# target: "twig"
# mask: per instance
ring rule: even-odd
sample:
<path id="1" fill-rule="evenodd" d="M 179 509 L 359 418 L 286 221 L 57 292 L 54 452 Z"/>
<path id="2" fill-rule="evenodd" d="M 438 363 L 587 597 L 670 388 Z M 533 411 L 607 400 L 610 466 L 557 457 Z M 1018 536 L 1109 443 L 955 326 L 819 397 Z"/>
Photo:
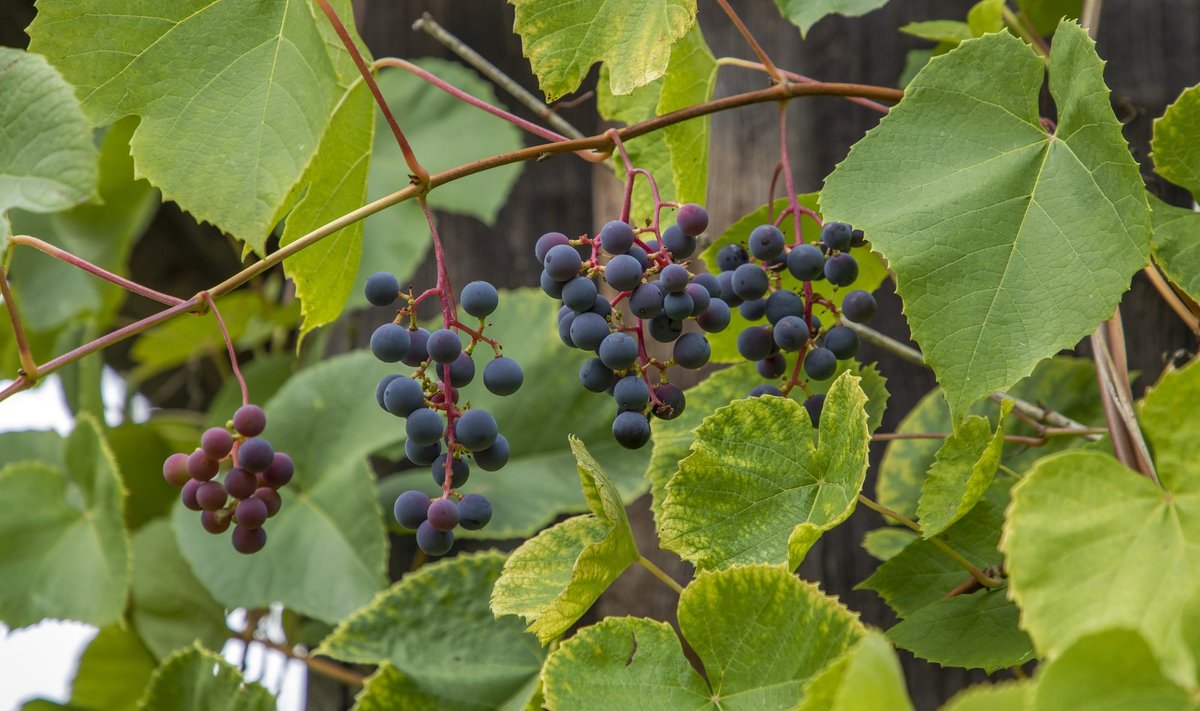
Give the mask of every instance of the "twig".
<path id="1" fill-rule="evenodd" d="M 850 328 L 862 339 L 899 357 L 906 362 L 923 367 L 928 367 L 920 352 L 865 325 L 857 323 L 843 317 L 839 320 L 840 325 Z"/>
<path id="2" fill-rule="evenodd" d="M 1196 336 L 1200 339 L 1200 319 L 1179 296 L 1160 272 L 1156 264 L 1151 264 L 1142 271 L 1163 299 Z"/>
<path id="3" fill-rule="evenodd" d="M 457 37 L 442 27 L 429 13 L 425 12 L 413 25 L 413 29 L 418 29 L 425 32 L 507 92 L 520 103 L 559 132 L 571 138 L 583 138 L 583 134 L 543 102 Z"/>
<path id="4" fill-rule="evenodd" d="M 0 295 L 3 299 L 10 318 L 10 323 L 17 343 L 19 358 L 23 372 L 21 380 L 36 381 L 39 377 L 39 370 L 28 343 L 17 305 L 8 284 L 6 271 L 0 267 Z"/>
<path id="5" fill-rule="evenodd" d="M 719 66 L 730 66 L 766 72 L 767 68 L 762 63 L 733 57 L 722 57 L 714 61 Z M 882 113 L 888 113 L 890 109 L 885 105 L 875 101 L 858 97 L 844 97 L 849 101 Z M 788 79 L 802 83 L 812 83 L 818 80 L 792 71 L 780 69 L 780 73 Z"/>
<path id="6" fill-rule="evenodd" d="M 243 634 L 237 634 L 233 638 L 243 642 L 248 649 L 250 643 L 256 643 L 272 650 L 280 652 L 289 658 L 302 662 L 307 668 L 316 673 L 351 687 L 362 687 L 365 681 L 365 675 L 337 664 L 305 654 L 296 653 L 293 648 L 267 640 L 247 636 Z"/>
<path id="7" fill-rule="evenodd" d="M 131 292 L 169 306 L 177 305 L 184 300 L 159 292 L 117 275 L 44 241 L 28 235 L 17 235 L 9 238 L 10 243 L 26 245 L 119 286 Z"/>
<path id="8" fill-rule="evenodd" d="M 657 566 L 647 559 L 639 554 L 636 561 L 662 582 L 673 590 L 678 594 L 682 594 L 684 590 L 682 586 Z"/>
<path id="9" fill-rule="evenodd" d="M 754 52 L 771 78 L 778 83 L 785 80 L 774 63 L 767 55 L 761 46 L 749 31 L 741 19 L 726 0 L 716 0 L 719 5 Z"/>
<path id="10" fill-rule="evenodd" d="M 1158 485 L 1159 480 L 1145 441 L 1137 422 L 1131 399 L 1127 394 L 1126 387 L 1120 384 L 1118 369 L 1109 350 L 1109 343 L 1106 335 L 1107 327 L 1102 323 L 1090 337 L 1097 370 L 1097 376 L 1111 439 L 1118 459 L 1128 467 L 1148 477 Z"/>
<path id="11" fill-rule="evenodd" d="M 242 406 L 249 405 L 248 387 L 240 369 L 234 346 L 228 330 L 212 296 L 206 292 L 202 292 L 203 298 L 207 302 L 218 325 L 227 349 L 232 371 L 239 385 L 242 396 Z"/>

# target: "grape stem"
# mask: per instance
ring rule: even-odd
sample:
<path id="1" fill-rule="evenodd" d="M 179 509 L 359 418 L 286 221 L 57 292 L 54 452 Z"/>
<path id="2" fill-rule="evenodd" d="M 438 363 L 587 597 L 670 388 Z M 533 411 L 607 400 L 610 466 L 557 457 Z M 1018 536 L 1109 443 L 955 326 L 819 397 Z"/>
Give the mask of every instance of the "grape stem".
<path id="1" fill-rule="evenodd" d="M 217 323 L 226 346 L 233 373 L 240 387 L 242 398 L 242 405 L 245 406 L 250 404 L 247 384 L 240 369 L 237 355 L 228 330 L 214 299 L 208 292 L 201 292 L 202 297 L 210 309 Z"/>
<path id="2" fill-rule="evenodd" d="M 266 648 L 282 653 L 287 657 L 301 662 L 311 671 L 351 687 L 362 687 L 366 677 L 362 674 L 337 664 L 305 654 L 297 653 L 293 647 L 276 643 L 265 639 L 260 639 L 245 633 L 236 633 L 231 637 L 240 641 L 248 647 L 250 643 L 256 643 Z"/>
<path id="3" fill-rule="evenodd" d="M 28 235 L 17 235 L 9 238 L 10 243 L 28 246 L 119 286 L 130 292 L 169 306 L 179 305 L 183 300 L 173 296 L 159 292 L 117 275 L 44 241 Z"/>
<path id="4" fill-rule="evenodd" d="M 672 578 L 664 571 L 639 553 L 637 558 L 637 562 L 668 587 L 678 594 L 682 594 L 684 589 L 679 583 Z"/>
<path id="5" fill-rule="evenodd" d="M 0 295 L 3 299 L 8 312 L 11 326 L 16 340 L 22 372 L 17 382 L 26 378 L 35 382 L 39 377 L 38 367 L 29 346 L 16 302 L 10 289 L 5 269 L 0 266 Z"/>
<path id="6" fill-rule="evenodd" d="M 759 59 L 766 73 L 777 83 L 785 82 L 785 79 L 776 66 L 768 56 L 741 19 L 726 0 L 715 0 Z"/>

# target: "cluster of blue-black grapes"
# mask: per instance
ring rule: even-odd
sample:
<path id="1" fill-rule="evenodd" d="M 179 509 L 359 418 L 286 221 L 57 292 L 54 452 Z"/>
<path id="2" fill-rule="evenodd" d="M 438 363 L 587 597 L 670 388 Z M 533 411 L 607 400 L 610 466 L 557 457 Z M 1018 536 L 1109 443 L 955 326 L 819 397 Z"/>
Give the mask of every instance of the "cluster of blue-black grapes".
<path id="1" fill-rule="evenodd" d="M 199 447 L 193 453 L 174 453 L 164 461 L 163 474 L 167 482 L 182 489 L 181 498 L 186 508 L 200 512 L 201 526 L 211 534 L 221 534 L 234 524 L 231 540 L 234 550 L 248 555 L 262 549 L 266 542 L 265 521 L 279 512 L 282 504 L 278 489 L 290 482 L 294 473 L 294 463 L 288 455 L 274 450 L 268 441 L 260 437 L 267 425 L 264 410 L 249 403 L 235 411 L 230 427 L 213 427 L 203 433 Z M 224 460 L 232 464 L 220 482 L 216 480 Z"/>
<path id="2" fill-rule="evenodd" d="M 666 367 L 673 364 L 690 369 L 702 368 L 709 360 L 712 348 L 703 334 L 683 331 L 684 323 L 693 318 L 704 332 L 715 333 L 727 328 L 732 314 L 723 299 L 717 278 L 708 274 L 694 275 L 680 262 L 695 253 L 698 237 L 708 226 L 708 215 L 700 205 L 690 204 L 680 206 L 675 224 L 663 230 L 661 247 L 656 240 L 640 241 L 630 224 L 617 220 L 606 223 L 595 238 L 583 237 L 573 241 L 558 231 L 541 235 L 535 246 L 535 256 L 542 265 L 541 286 L 546 294 L 563 302 L 558 315 L 558 329 L 562 341 L 569 346 L 597 354 L 581 366 L 579 377 L 586 390 L 610 393 L 618 407 L 611 429 L 616 442 L 629 449 L 641 448 L 650 438 L 649 416 L 672 420 L 683 412 L 686 400 L 681 389 L 661 378 Z M 598 289 L 597 276 L 618 292 L 638 321 L 635 325 L 624 325 L 622 315 Z M 656 341 L 673 344 L 672 358 L 664 364 L 652 360 L 646 353 L 643 340 L 647 334 Z M 598 257 L 603 253 L 610 257 L 602 266 Z M 652 381 L 652 370 L 658 370 L 658 384 Z"/>
<path id="3" fill-rule="evenodd" d="M 384 410 L 406 420 L 406 457 L 415 464 L 430 466 L 433 480 L 445 490 L 459 490 L 469 479 L 468 453 L 480 470 L 495 471 L 503 467 L 509 459 L 509 443 L 499 431 L 495 417 L 479 407 L 458 408 L 459 389 L 472 383 L 477 372 L 470 353 L 479 338 L 472 334 L 471 344 L 464 348 L 458 331 L 450 325 L 432 332 L 415 325 L 411 307 L 399 309 L 398 320 L 408 319 L 409 326 L 390 321 L 375 329 L 369 343 L 374 356 L 385 363 L 402 362 L 418 370 L 409 375 L 388 374 L 376 386 L 376 400 Z M 455 491 L 433 500 L 421 491 L 409 490 L 397 497 L 393 514 L 403 527 L 416 530 L 417 545 L 428 555 L 443 555 L 452 547 L 456 526 L 476 531 L 486 525 L 492 516 L 492 506 L 481 494 L 460 495 Z M 485 388 L 496 395 L 506 396 L 515 393 L 523 383 L 523 372 L 517 361 L 498 354 L 482 369 Z M 482 336 L 485 318 L 494 312 L 500 299 L 495 286 L 480 280 L 464 286 L 458 303 L 465 312 L 481 320 L 477 336 Z M 364 289 L 369 302 L 377 306 L 393 305 L 400 295 L 399 284 L 394 275 L 380 271 L 369 278 Z"/>
<path id="4" fill-rule="evenodd" d="M 741 356 L 756 363 L 758 372 L 766 379 L 783 379 L 789 370 L 788 354 L 803 359 L 803 371 L 808 378 L 818 381 L 827 380 L 837 371 L 837 360 L 851 359 L 857 352 L 860 340 L 852 328 L 836 324 L 825 328 L 801 295 L 782 287 L 771 275 L 785 270 L 802 283 L 826 280 L 835 287 L 847 287 L 858 278 L 859 266 L 849 250 L 864 243 L 864 233 L 843 222 L 829 222 L 824 224 L 817 244 L 803 243 L 788 247 L 783 232 L 772 224 L 757 226 L 748 237 L 748 249 L 740 244 L 729 244 L 718 251 L 717 260 L 723 299 L 749 321 L 766 320 L 766 324 L 749 326 L 738 333 L 737 348 Z M 844 296 L 840 311 L 846 319 L 858 323 L 869 322 L 876 310 L 875 298 L 868 292 L 855 289 Z M 818 424 L 825 397 L 817 393 L 804 402 L 814 424 Z M 785 394 L 782 389 L 772 384 L 762 384 L 750 391 L 752 396 Z"/>

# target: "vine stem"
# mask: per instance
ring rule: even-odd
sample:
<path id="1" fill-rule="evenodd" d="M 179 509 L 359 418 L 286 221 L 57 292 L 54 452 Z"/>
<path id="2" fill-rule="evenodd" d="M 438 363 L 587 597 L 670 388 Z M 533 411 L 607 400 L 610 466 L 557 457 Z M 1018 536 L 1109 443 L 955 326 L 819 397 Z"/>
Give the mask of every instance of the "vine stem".
<path id="1" fill-rule="evenodd" d="M 1029 43 L 1039 54 L 1044 64 L 1048 64 L 1050 49 L 1044 38 L 1024 24 L 1020 20 L 1006 4 L 1001 6 L 1002 15 L 1006 25 L 1014 32 Z"/>
<path id="2" fill-rule="evenodd" d="M 1085 28 L 1092 39 L 1096 38 L 1098 30 L 1102 5 L 1102 0 L 1084 0 L 1080 12 L 1080 23 Z"/>
<path id="3" fill-rule="evenodd" d="M 0 266 L 0 296 L 4 301 L 17 344 L 20 361 L 23 373 L 16 383 L 27 378 L 35 382 L 39 376 L 38 366 L 31 352 L 17 306 L 9 285 L 5 269 Z"/>
<path id="4" fill-rule="evenodd" d="M 785 81 L 778 68 L 771 60 L 740 18 L 726 0 L 715 0 L 759 59 L 765 70 L 775 83 Z"/>
<path id="5" fill-rule="evenodd" d="M 28 246 L 119 286 L 130 292 L 169 306 L 176 305 L 182 303 L 182 299 L 154 290 L 115 274 L 40 239 L 27 235 L 17 235 L 9 238 L 10 243 Z"/>
<path id="6" fill-rule="evenodd" d="M 933 536 L 926 539 L 962 567 L 981 585 L 990 589 L 994 589 L 1000 586 L 1001 582 L 989 576 L 977 566 L 972 563 L 937 536 Z M 919 535 L 923 535 L 920 525 L 903 515 L 876 502 L 860 493 L 857 497 L 858 501 L 875 511 L 904 525 Z"/>
<path id="7" fill-rule="evenodd" d="M 1114 331 L 1120 335 L 1121 322 L 1118 311 L 1114 319 L 1101 324 L 1090 338 L 1097 370 L 1097 377 L 1111 440 L 1118 459 L 1126 466 L 1160 484 L 1158 476 L 1133 410 L 1127 375 L 1122 379 L 1120 366 L 1115 362 L 1109 341 Z M 1118 344 L 1123 355 L 1123 337 Z"/>
<path id="8" fill-rule="evenodd" d="M 1053 428 L 1044 428 L 1042 436 L 1004 435 L 1004 440 L 1007 442 L 1032 446 L 1044 446 L 1048 436 L 1082 436 L 1106 432 L 1107 430 L 1096 428 L 1075 429 Z M 941 432 L 915 433 L 876 433 L 871 436 L 872 441 L 915 440 L 930 440 L 945 439 L 950 437 L 952 433 Z"/>
<path id="9" fill-rule="evenodd" d="M 413 178 L 419 185 L 428 186 L 431 175 L 419 162 L 373 77 L 365 61 L 343 23 L 327 0 L 317 0 L 328 20 L 354 61 L 359 71 L 374 97 L 397 141 Z"/>
<path id="10" fill-rule="evenodd" d="M 1143 269 L 1145 275 L 1163 299 L 1188 327 L 1196 337 L 1200 339 L 1200 317 L 1183 300 L 1175 291 L 1161 273 L 1155 263 Z"/>
<path id="11" fill-rule="evenodd" d="M 301 662 L 311 671 L 351 687 L 362 687 L 366 677 L 360 673 L 336 664 L 304 654 L 297 653 L 293 648 L 267 640 L 247 636 L 243 634 L 236 634 L 234 638 L 244 643 L 247 647 L 252 643 L 256 643 L 266 648 L 282 653 L 287 657 Z"/>
<path id="12" fill-rule="evenodd" d="M 719 66 L 730 66 L 764 72 L 768 69 L 761 63 L 734 57 L 722 57 L 714 61 Z M 890 111 L 889 107 L 876 101 L 859 97 L 844 97 L 849 101 L 885 114 Z M 780 68 L 780 73 L 789 80 L 802 83 L 812 83 L 820 81 L 808 76 Z"/>
<path id="13" fill-rule="evenodd" d="M 242 405 L 245 406 L 250 404 L 247 384 L 241 372 L 233 343 L 226 325 L 212 296 L 207 292 L 202 292 L 203 298 L 207 302 L 218 325 L 227 349 L 233 373 L 239 385 L 242 396 Z"/>
<path id="14" fill-rule="evenodd" d="M 685 592 L 683 587 L 660 568 L 638 553 L 637 562 L 667 586 L 673 590 L 678 594 Z"/>

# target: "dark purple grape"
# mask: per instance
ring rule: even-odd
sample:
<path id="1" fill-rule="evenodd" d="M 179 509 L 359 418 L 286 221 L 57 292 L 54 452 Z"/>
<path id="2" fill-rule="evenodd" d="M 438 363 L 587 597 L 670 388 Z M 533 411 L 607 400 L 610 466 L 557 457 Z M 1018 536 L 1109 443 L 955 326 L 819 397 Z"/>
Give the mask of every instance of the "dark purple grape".
<path id="1" fill-rule="evenodd" d="M 614 371 L 628 369 L 635 363 L 638 357 L 638 348 L 636 340 L 625 332 L 614 332 L 605 337 L 598 349 L 599 358 L 606 368 Z"/>
<path id="2" fill-rule="evenodd" d="M 823 343 L 824 347 L 831 351 L 839 360 L 851 359 L 856 354 L 859 346 L 859 339 L 857 335 L 852 329 L 842 326 L 835 326 L 825 333 Z"/>
<path id="3" fill-rule="evenodd" d="M 396 374 L 390 374 L 383 376 L 377 385 L 376 390 L 376 396 L 379 406 L 383 409 L 387 410 L 385 403 L 384 396 L 387 386 L 394 380 L 402 376 Z"/>
<path id="4" fill-rule="evenodd" d="M 267 537 L 265 530 L 261 528 L 247 528 L 240 525 L 234 527 L 231 537 L 231 543 L 236 551 L 243 554 L 252 554 L 261 550 L 265 545 Z"/>
<path id="5" fill-rule="evenodd" d="M 630 249 L 627 254 L 637 260 L 643 272 L 650 267 L 650 260 L 648 254 L 648 252 L 639 245 L 635 244 Z"/>
<path id="6" fill-rule="evenodd" d="M 241 468 L 253 473 L 264 472 L 274 461 L 275 453 L 269 442 L 260 438 L 250 438 L 242 442 L 238 450 L 237 463 Z"/>
<path id="7" fill-rule="evenodd" d="M 709 216 L 703 207 L 694 203 L 687 203 L 680 207 L 676 217 L 676 222 L 684 234 L 693 237 L 698 236 L 707 229 L 709 222 Z"/>
<path id="8" fill-rule="evenodd" d="M 409 331 L 404 327 L 394 323 L 385 323 L 377 328 L 372 334 L 370 341 L 370 348 L 374 356 L 380 361 L 390 363 L 401 361 L 407 354 L 411 345 Z"/>
<path id="9" fill-rule="evenodd" d="M 494 312 L 497 307 L 499 297 L 495 286 L 486 281 L 474 281 L 467 284 L 460 293 L 460 304 L 467 313 L 478 318 L 485 318 Z"/>
<path id="10" fill-rule="evenodd" d="M 614 399 L 621 410 L 640 411 L 646 406 L 650 398 L 649 387 L 641 377 L 636 375 L 628 375 L 617 382 L 614 388 Z"/>
<path id="11" fill-rule="evenodd" d="M 807 398 L 803 404 L 808 414 L 813 427 L 819 427 L 820 419 L 826 397 L 826 394 L 818 394 Z"/>
<path id="12" fill-rule="evenodd" d="M 417 465 L 429 465 L 436 459 L 441 452 L 441 442 L 435 442 L 429 445 L 421 445 L 410 439 L 405 441 L 405 455 L 409 461 Z"/>
<path id="13" fill-rule="evenodd" d="M 187 463 L 187 469 L 189 474 L 192 479 L 200 481 L 207 481 L 212 479 L 219 471 L 220 465 L 218 461 L 207 456 L 201 449 L 196 449 L 189 457 Z"/>
<path id="14" fill-rule="evenodd" d="M 602 248 L 611 255 L 618 255 L 625 254 L 634 244 L 634 231 L 628 224 L 622 221 L 614 220 L 607 223 L 600 229 L 599 236 Z"/>
<path id="15" fill-rule="evenodd" d="M 749 251 L 755 257 L 763 261 L 770 261 L 784 253 L 785 237 L 779 228 L 771 224 L 765 224 L 757 227 L 752 231 L 748 239 Z"/>
<path id="16" fill-rule="evenodd" d="M 418 547 L 429 556 L 441 556 L 448 552 L 452 547 L 454 539 L 453 533 L 449 531 L 439 531 L 433 528 L 427 519 L 419 525 L 416 532 L 416 539 Z"/>
<path id="17" fill-rule="evenodd" d="M 801 316 L 785 316 L 774 325 L 772 334 L 774 342 L 780 349 L 790 352 L 797 351 L 807 343 L 810 337 L 810 330 Z"/>
<path id="18" fill-rule="evenodd" d="M 749 262 L 749 256 L 744 247 L 739 244 L 729 244 L 719 250 L 717 254 L 717 261 L 720 271 L 725 272 L 734 271 L 740 266 Z"/>
<path id="19" fill-rule="evenodd" d="M 280 509 L 282 502 L 280 494 L 274 489 L 267 487 L 261 487 L 253 493 L 253 498 L 263 501 L 267 508 L 267 516 L 270 518 L 276 515 Z"/>
<path id="20" fill-rule="evenodd" d="M 691 316 L 697 316 L 706 311 L 713 298 L 706 287 L 700 284 L 694 282 L 689 284 L 685 287 L 684 292 L 692 301 L 693 305 Z"/>
<path id="21" fill-rule="evenodd" d="M 579 378 L 585 389 L 594 392 L 604 392 L 612 384 L 613 371 L 605 365 L 600 358 L 592 358 L 581 364 L 579 372 Z"/>
<path id="22" fill-rule="evenodd" d="M 707 273 L 703 273 L 695 276 L 692 281 L 692 285 L 700 285 L 707 289 L 711 298 L 720 298 L 722 291 L 721 285 L 717 276 Z"/>
<path id="23" fill-rule="evenodd" d="M 660 274 L 660 288 L 665 292 L 669 294 L 679 293 L 683 291 L 689 282 L 690 274 L 684 266 L 677 264 L 670 264 L 663 268 Z"/>
<path id="24" fill-rule="evenodd" d="M 220 483 L 213 481 L 208 481 L 201 484 L 196 491 L 196 501 L 202 510 L 209 511 L 214 511 L 225 506 L 227 499 L 227 493 L 224 487 Z"/>
<path id="25" fill-rule="evenodd" d="M 518 391 L 523 383 L 523 372 L 520 365 L 513 359 L 501 356 L 492 359 L 485 367 L 483 373 L 483 381 L 487 390 L 495 395 L 504 396 L 511 395 Z"/>
<path id="26" fill-rule="evenodd" d="M 399 417 L 406 417 L 414 410 L 424 406 L 425 400 L 425 395 L 422 384 L 410 378 L 400 377 L 392 380 L 385 388 L 383 398 L 385 410 Z"/>
<path id="27" fill-rule="evenodd" d="M 484 449 L 490 446 L 495 440 L 498 434 L 498 427 L 495 418 L 485 410 L 479 409 L 471 409 L 461 415 L 455 425 L 455 439 L 469 450 Z"/>
<path id="28" fill-rule="evenodd" d="M 739 306 L 738 309 L 741 316 L 750 321 L 756 321 L 760 320 L 765 316 L 766 304 L 766 299 L 760 298 L 742 302 Z"/>
<path id="29" fill-rule="evenodd" d="M 558 329 L 560 340 L 568 347 L 573 348 L 577 347 L 571 337 L 570 330 L 573 325 L 574 321 L 580 314 L 576 314 L 574 311 L 570 311 L 569 314 L 559 319 L 558 324 Z"/>
<path id="30" fill-rule="evenodd" d="M 677 321 L 681 321 L 690 317 L 695 307 L 694 302 L 690 296 L 685 293 L 669 293 L 664 297 L 663 308 L 663 312 L 667 317 Z"/>
<path id="31" fill-rule="evenodd" d="M 197 479 L 189 478 L 182 486 L 180 497 L 185 507 L 194 511 L 200 511 L 201 507 L 197 501 L 196 494 L 199 487 L 205 482 Z"/>
<path id="32" fill-rule="evenodd" d="M 181 487 L 191 478 L 188 466 L 189 455 L 182 453 L 176 453 L 171 455 L 164 461 L 163 468 L 163 475 L 165 480 L 174 487 Z"/>
<path id="33" fill-rule="evenodd" d="M 541 287 L 544 293 L 552 298 L 557 299 L 561 298 L 564 283 L 553 279 L 544 269 L 540 274 L 539 281 Z"/>
<path id="34" fill-rule="evenodd" d="M 661 419 L 668 420 L 673 419 L 682 414 L 685 408 L 686 400 L 685 394 L 678 386 L 668 383 L 657 385 L 654 390 L 655 396 L 659 402 L 653 406 L 653 414 Z"/>
<path id="35" fill-rule="evenodd" d="M 817 381 L 829 379 L 837 369 L 837 360 L 833 353 L 825 348 L 818 347 L 811 350 L 807 355 L 804 362 L 804 370 L 809 377 Z"/>
<path id="36" fill-rule="evenodd" d="M 607 283 L 614 289 L 621 291 L 630 291 L 636 288 L 641 283 L 644 272 L 644 266 L 634 257 L 626 254 L 613 257 L 605 266 L 604 276 Z"/>
<path id="37" fill-rule="evenodd" d="M 851 248 L 864 246 L 866 241 L 864 231 L 860 229 L 853 229 L 850 235 L 852 235 L 850 244 Z"/>
<path id="38" fill-rule="evenodd" d="M 582 259 L 577 251 L 570 245 L 561 244 L 553 247 L 545 254 L 544 265 L 546 274 L 555 281 L 564 282 L 578 275 L 582 264 Z"/>
<path id="39" fill-rule="evenodd" d="M 662 231 L 663 243 L 674 259 L 681 260 L 688 258 L 694 253 L 697 246 L 697 239 L 684 233 L 678 225 L 673 225 Z"/>
<path id="40" fill-rule="evenodd" d="M 705 311 L 696 318 L 697 323 L 705 331 L 711 333 L 718 333 L 724 331 L 728 326 L 731 320 L 731 310 L 724 300 L 714 297 Z"/>
<path id="41" fill-rule="evenodd" d="M 647 283 L 640 285 L 633 291 L 628 299 L 631 311 L 640 319 L 651 319 L 662 311 L 664 295 L 662 291 L 656 284 Z"/>
<path id="42" fill-rule="evenodd" d="M 787 316 L 801 317 L 804 313 L 804 303 L 802 298 L 794 292 L 786 290 L 781 290 L 773 293 L 766 299 L 765 316 L 770 324 L 775 325 L 783 318 Z"/>
<path id="43" fill-rule="evenodd" d="M 429 356 L 436 362 L 442 364 L 450 364 L 457 360 L 462 351 L 462 343 L 458 334 L 451 329 L 444 328 L 431 332 L 426 346 Z"/>
<path id="44" fill-rule="evenodd" d="M 787 362 L 785 356 L 779 352 L 761 360 L 756 363 L 756 369 L 761 376 L 767 379 L 773 379 L 781 377 L 786 371 L 787 367 Z"/>
<path id="45" fill-rule="evenodd" d="M 778 387 L 770 384 L 761 384 L 752 389 L 749 393 L 747 397 L 758 397 L 766 395 L 771 396 L 778 396 L 782 397 L 783 393 Z"/>
<path id="46" fill-rule="evenodd" d="M 827 249 L 841 252 L 845 252 L 849 251 L 853 237 L 853 231 L 851 226 L 845 223 L 839 222 L 828 222 L 823 225 L 819 240 Z"/>
<path id="47" fill-rule="evenodd" d="M 227 492 L 235 498 L 240 499 L 250 498 L 258 487 L 257 477 L 253 474 L 241 468 L 236 467 L 231 469 L 226 473 L 224 483 Z"/>
<path id="48" fill-rule="evenodd" d="M 403 363 L 412 367 L 418 367 L 429 358 L 427 348 L 428 339 L 430 335 L 429 331 L 423 328 L 409 331 L 410 339 L 410 346 L 408 354 L 402 360 Z"/>
<path id="49" fill-rule="evenodd" d="M 252 529 L 259 528 L 264 524 L 267 518 L 268 510 L 265 502 L 257 498 L 252 497 L 239 502 L 235 509 L 236 520 L 239 527 Z"/>
<path id="50" fill-rule="evenodd" d="M 395 518 L 402 527 L 409 529 L 416 529 L 427 517 L 427 511 L 431 502 L 430 497 L 421 491 L 409 490 L 403 493 L 395 500 L 393 512 Z"/>
<path id="51" fill-rule="evenodd" d="M 569 239 L 565 234 L 558 232 L 548 232 L 537 239 L 535 246 L 535 256 L 539 264 L 543 264 L 547 254 L 552 247 L 559 245 L 568 245 Z"/>
<path id="52" fill-rule="evenodd" d="M 499 434 L 493 444 L 488 448 L 471 452 L 477 466 L 484 471 L 496 471 L 504 467 L 508 460 L 510 452 L 509 443 L 503 435 Z"/>
<path id="53" fill-rule="evenodd" d="M 457 504 L 453 500 L 446 498 L 442 498 L 432 501 L 427 511 L 427 521 L 435 530 L 446 532 L 451 531 L 458 525 L 460 518 Z"/>
<path id="54" fill-rule="evenodd" d="M 655 340 L 662 343 L 670 343 L 676 340 L 682 332 L 683 325 L 682 320 L 671 319 L 666 313 L 661 313 L 648 321 L 648 331 L 650 336 Z"/>
<path id="55" fill-rule="evenodd" d="M 822 278 L 825 261 L 824 256 L 819 248 L 810 244 L 801 244 L 791 249 L 787 256 L 787 268 L 793 277 L 802 281 L 812 281 Z"/>
<path id="56" fill-rule="evenodd" d="M 249 404 L 238 408 L 235 412 L 233 418 L 233 423 L 235 431 L 244 437 L 256 437 L 264 431 L 266 426 L 266 414 L 258 405 Z"/>
<path id="57" fill-rule="evenodd" d="M 758 264 L 748 263 L 740 266 L 734 271 L 732 285 L 734 293 L 744 300 L 757 299 L 763 296 L 769 288 L 769 280 L 766 272 Z"/>
<path id="58" fill-rule="evenodd" d="M 466 484 L 470 475 L 470 468 L 467 462 L 460 458 L 454 458 L 451 464 L 452 488 L 460 488 Z M 435 483 L 439 486 L 443 486 L 445 481 L 446 467 L 446 454 L 440 454 L 435 460 L 430 468 Z"/>
<path id="59" fill-rule="evenodd" d="M 569 330 L 571 340 L 577 348 L 588 351 L 595 351 L 610 332 L 609 324 L 604 318 L 596 314 L 584 313 L 576 317 L 572 323 Z"/>
<path id="60" fill-rule="evenodd" d="M 437 411 L 427 408 L 420 408 L 409 414 L 406 423 L 406 436 L 420 445 L 432 445 L 440 441 L 445 433 L 445 426 L 441 416 Z"/>
<path id="61" fill-rule="evenodd" d="M 464 496 L 457 506 L 460 518 L 459 525 L 463 528 L 469 530 L 479 530 L 486 526 L 492 516 L 492 507 L 489 501 L 481 495 L 472 493 Z"/>
<path id="62" fill-rule="evenodd" d="M 707 339 L 699 333 L 688 333 L 681 336 L 675 343 L 673 350 L 673 357 L 677 364 L 688 369 L 697 369 L 702 367 L 708 362 L 711 355 L 711 348 Z"/>
<path id="63" fill-rule="evenodd" d="M 631 411 L 624 411 L 616 415 L 612 427 L 612 433 L 615 440 L 622 446 L 628 449 L 637 449 L 645 445 L 651 434 L 649 423 L 645 416 L 639 412 Z"/>
<path id="64" fill-rule="evenodd" d="M 877 309 L 875 298 L 868 292 L 861 290 L 854 290 L 846 294 L 841 305 L 842 313 L 848 320 L 858 323 L 865 323 L 871 320 Z"/>
<path id="65" fill-rule="evenodd" d="M 658 240 L 653 239 L 649 239 L 644 241 L 644 243 L 649 250 L 648 254 L 653 254 L 659 252 L 660 248 Z"/>
<path id="66" fill-rule="evenodd" d="M 286 453 L 276 452 L 273 457 L 272 463 L 261 473 L 262 482 L 268 487 L 277 489 L 288 484 L 294 475 L 294 462 Z"/>
<path id="67" fill-rule="evenodd" d="M 228 430 L 222 427 L 213 427 L 205 431 L 201 438 L 201 448 L 208 457 L 217 460 L 223 459 L 230 454 L 234 443 L 234 438 Z"/>
<path id="68" fill-rule="evenodd" d="M 720 294 L 719 298 L 726 302 L 728 306 L 733 307 L 739 306 L 743 303 L 743 299 L 734 293 L 732 284 L 733 278 L 733 272 L 729 271 L 725 271 L 720 273 L 717 277 L 720 288 Z"/>
<path id="69" fill-rule="evenodd" d="M 747 360 L 758 361 L 770 355 L 775 344 L 772 340 L 772 334 L 766 327 L 756 326 L 749 326 L 739 333 L 737 339 L 737 349 L 740 355 Z"/>
<path id="70" fill-rule="evenodd" d="M 593 308 L 598 291 L 595 283 L 589 278 L 582 276 L 577 276 L 570 279 L 564 284 L 561 297 L 563 304 L 578 312 L 586 312 Z"/>
<path id="71" fill-rule="evenodd" d="M 839 253 L 826 260 L 824 271 L 825 276 L 834 286 L 848 286 L 857 279 L 859 270 L 857 262 L 854 257 L 846 253 Z"/>
<path id="72" fill-rule="evenodd" d="M 400 287 L 399 283 L 395 276 L 386 272 L 377 272 L 368 278 L 364 288 L 365 298 L 373 305 L 382 307 L 390 305 L 396 300 Z"/>
<path id="73" fill-rule="evenodd" d="M 231 517 L 228 511 L 224 509 L 219 509 L 214 511 L 206 510 L 202 511 L 200 518 L 202 528 L 206 531 L 212 534 L 217 535 L 224 533 L 230 527 Z"/>
<path id="74" fill-rule="evenodd" d="M 450 383 L 456 387 L 464 387 L 470 384 L 474 379 L 476 372 L 475 364 L 470 356 L 463 352 L 449 365 L 450 379 Z"/>

